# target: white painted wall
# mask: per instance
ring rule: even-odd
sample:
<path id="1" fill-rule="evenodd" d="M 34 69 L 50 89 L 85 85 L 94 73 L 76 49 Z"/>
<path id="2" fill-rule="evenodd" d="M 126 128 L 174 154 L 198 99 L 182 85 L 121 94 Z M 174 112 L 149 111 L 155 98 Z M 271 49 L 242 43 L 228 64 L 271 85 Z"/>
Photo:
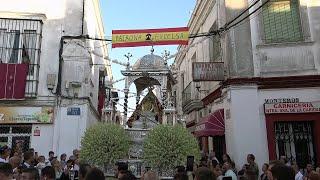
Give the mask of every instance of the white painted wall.
<path id="1" fill-rule="evenodd" d="M 34 124 L 32 127 L 31 146 L 31 148 L 34 148 L 36 152 L 38 152 L 39 155 L 43 155 L 46 157 L 48 157 L 48 152 L 52 150 L 53 150 L 53 125 L 51 124 Z M 37 127 L 40 131 L 40 136 L 34 136 L 34 131 Z"/>
<path id="2" fill-rule="evenodd" d="M 86 125 L 86 121 L 88 117 L 87 110 L 87 105 L 83 104 L 85 105 L 77 105 L 62 107 L 60 109 L 60 113 L 61 111 L 59 118 L 60 124 L 59 122 L 58 132 L 56 136 L 58 136 L 57 139 L 55 152 L 58 154 L 67 153 L 67 155 L 71 155 L 73 150 L 80 147 L 80 141 L 85 129 Z M 81 112 L 80 116 L 74 115 L 67 115 L 67 108 L 69 107 L 80 107 L 81 111 Z"/>
<path id="3" fill-rule="evenodd" d="M 257 86 L 245 86 L 237 87 L 235 86 L 230 88 L 231 97 L 230 100 L 230 108 L 231 116 L 230 120 L 226 121 L 226 133 L 227 151 L 235 162 L 237 166 L 237 168 L 241 168 L 246 162 L 247 154 L 254 154 L 256 157 L 256 161 L 261 168 L 262 164 L 269 161 L 268 156 L 268 150 L 267 146 L 265 122 L 260 119 L 259 112 L 259 96 Z"/>

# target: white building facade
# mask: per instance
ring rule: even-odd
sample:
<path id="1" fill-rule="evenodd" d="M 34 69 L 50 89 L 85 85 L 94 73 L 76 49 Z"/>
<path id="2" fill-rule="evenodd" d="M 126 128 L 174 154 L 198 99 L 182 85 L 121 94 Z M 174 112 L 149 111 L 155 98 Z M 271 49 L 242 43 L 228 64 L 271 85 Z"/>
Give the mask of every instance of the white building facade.
<path id="1" fill-rule="evenodd" d="M 190 40 L 189 44 L 199 42 L 185 53 L 181 53 L 175 60 L 175 67 L 178 71 L 176 91 L 178 108 L 178 113 L 186 119 L 187 128 L 196 134 L 200 131 L 210 131 L 206 126 L 199 126 L 209 120 L 217 124 L 217 120 L 211 118 L 218 110 L 223 109 L 223 122 L 224 136 L 219 133 L 206 134 L 199 137 L 200 143 L 204 151 L 215 150 L 219 154 L 228 153 L 240 169 L 246 162 L 246 156 L 251 153 L 255 155 L 259 166 L 266 162 L 285 156 L 292 161 L 297 161 L 302 168 L 308 163 L 320 164 L 320 142 L 317 133 L 320 128 L 320 116 L 317 102 L 319 101 L 319 90 L 320 34 L 320 5 L 319 1 L 309 0 L 299 0 L 283 1 L 278 0 L 269 2 L 245 20 L 229 30 L 211 38 L 201 41 L 201 38 Z M 207 32 L 221 28 L 254 3 L 246 0 L 233 1 L 226 0 L 224 1 L 198 1 L 188 25 L 192 34 Z M 192 62 L 223 62 L 225 67 L 225 80 L 209 82 L 192 82 Z M 231 25 L 235 23 L 262 5 L 265 1 L 260 1 Z M 180 47 L 181 51 L 186 47 Z M 225 144 L 221 143 L 225 138 Z"/>
<path id="2" fill-rule="evenodd" d="M 81 138 L 88 127 L 97 122 L 101 121 L 105 102 L 110 96 L 106 88 L 108 80 L 112 82 L 112 75 L 110 63 L 106 60 L 108 55 L 106 42 L 100 40 L 105 37 L 99 4 L 99 0 L 86 0 L 82 1 L 68 0 L 60 0 L 56 1 L 44 0 L 20 1 L 12 0 L 1 4 L 0 11 L 0 41 L 1 67 L 7 73 L 0 73 L 1 79 L 8 83 L 1 84 L 6 91 L 1 92 L 0 105 L 1 125 L 0 123 L 1 132 L 0 136 L 1 144 L 7 144 L 14 149 L 18 142 L 24 142 L 24 149 L 33 148 L 42 155 L 46 155 L 52 150 L 58 155 L 64 153 L 71 154 L 73 149 L 80 148 Z M 20 67 L 21 71 L 15 71 Z M 21 94 L 21 89 L 25 92 Z"/>

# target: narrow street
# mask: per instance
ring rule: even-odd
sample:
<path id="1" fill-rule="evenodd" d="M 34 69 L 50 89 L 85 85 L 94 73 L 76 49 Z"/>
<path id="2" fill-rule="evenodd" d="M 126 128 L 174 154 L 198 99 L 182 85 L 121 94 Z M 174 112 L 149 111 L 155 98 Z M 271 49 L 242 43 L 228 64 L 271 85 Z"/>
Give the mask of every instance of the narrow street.
<path id="1" fill-rule="evenodd" d="M 320 0 L 183 0 L 169 1 L 144 0 L 136 1 L 114 0 L 9 0 L 0 0 L 0 180 L 14 179 L 19 180 L 91 180 L 110 179 L 131 180 L 135 179 L 150 180 L 166 179 L 185 180 L 288 180 L 320 180 Z"/>

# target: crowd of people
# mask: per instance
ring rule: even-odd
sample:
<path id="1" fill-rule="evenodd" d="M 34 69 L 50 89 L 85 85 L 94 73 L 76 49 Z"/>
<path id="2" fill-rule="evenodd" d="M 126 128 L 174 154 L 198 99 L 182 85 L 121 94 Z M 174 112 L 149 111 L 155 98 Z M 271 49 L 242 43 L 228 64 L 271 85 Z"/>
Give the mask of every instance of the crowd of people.
<path id="1" fill-rule="evenodd" d="M 235 164 L 227 153 L 222 156 L 222 163 L 215 157 L 215 153 L 211 152 L 208 156 L 203 155 L 198 165 L 194 165 L 193 171 L 193 175 L 194 179 L 199 180 L 265 180 L 320 180 L 320 169 L 319 167 L 315 169 L 312 164 L 307 164 L 306 167 L 299 167 L 298 163 L 294 162 L 290 162 L 285 156 L 281 156 L 279 160 L 270 161 L 269 163 L 265 163 L 261 168 L 261 173 L 255 160 L 255 156 L 252 154 L 247 154 L 247 163 L 243 165 L 241 169 L 237 170 Z M 180 166 L 180 175 L 179 173 L 173 178 L 176 180 L 188 180 L 187 173 Z"/>
<path id="2" fill-rule="evenodd" d="M 296 162 L 289 162 L 286 157 L 281 157 L 280 160 L 271 161 L 271 162 L 263 164 L 260 171 L 258 164 L 255 161 L 255 157 L 252 153 L 247 155 L 247 163 L 242 166 L 243 167 L 238 170 L 237 171 L 236 166 L 228 154 L 224 154 L 221 162 L 216 158 L 214 153 L 212 153 L 208 156 L 202 157 L 199 163 L 194 163 L 191 172 L 189 168 L 181 165 L 176 167 L 175 171 L 174 180 L 320 180 L 320 168 L 313 169 L 312 164 L 307 164 L 306 168 L 300 168 Z M 116 164 L 115 172 L 115 177 L 121 180 L 135 180 L 136 178 L 128 169 L 128 164 L 125 162 L 120 162 Z M 143 173 L 142 172 L 141 180 L 160 180 L 156 172 L 148 169 L 147 167 Z"/>
<path id="3" fill-rule="evenodd" d="M 191 168 L 187 163 L 187 168 L 182 165 L 176 167 L 175 171 L 174 180 L 320 180 L 320 168 L 314 169 L 313 165 L 308 163 L 306 167 L 299 167 L 298 163 L 289 161 L 283 156 L 278 160 L 263 164 L 260 171 L 253 154 L 247 154 L 247 163 L 243 165 L 241 169 L 236 169 L 236 165 L 227 153 L 223 155 L 221 161 L 216 158 L 215 153 L 212 152 L 207 155 L 203 155 L 199 163 L 193 163 Z M 20 148 L 12 150 L 7 145 L 0 147 L 0 180 L 83 180 L 105 180 L 105 175 L 101 170 L 88 164 L 80 163 L 79 158 L 79 150 L 75 149 L 70 157 L 65 154 L 61 154 L 58 158 L 52 150 L 48 154 L 48 158 L 35 152 L 32 148 L 24 152 Z M 136 180 L 135 175 L 129 170 L 127 162 L 116 162 L 114 170 L 116 179 L 121 180 Z M 146 167 L 141 176 L 140 180 L 156 180 L 160 179 L 157 173 L 150 168 Z"/>
<path id="4" fill-rule="evenodd" d="M 79 162 L 79 150 L 73 150 L 73 154 L 68 159 L 66 154 L 61 154 L 59 159 L 52 150 L 48 154 L 48 160 L 43 155 L 39 155 L 32 148 L 22 153 L 22 149 L 17 148 L 13 150 L 6 146 L 0 147 L 0 180 L 13 180 L 11 179 L 19 180 L 94 180 L 104 180 L 105 178 L 104 173 L 96 167 L 92 167 L 88 164 L 83 164 Z"/>

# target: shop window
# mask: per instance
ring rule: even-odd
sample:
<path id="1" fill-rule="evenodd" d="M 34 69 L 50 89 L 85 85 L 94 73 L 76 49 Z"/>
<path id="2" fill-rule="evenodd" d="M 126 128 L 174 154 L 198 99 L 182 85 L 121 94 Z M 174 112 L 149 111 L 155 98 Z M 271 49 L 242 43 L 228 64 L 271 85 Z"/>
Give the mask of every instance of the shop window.
<path id="1" fill-rule="evenodd" d="M 307 163 L 311 163 L 315 165 L 316 157 L 314 149 L 313 136 L 313 126 L 312 122 L 276 122 L 275 125 L 276 150 L 278 160 L 282 156 L 286 156 L 289 160 L 297 162 L 299 166 L 303 168 L 306 167 Z"/>
<path id="2" fill-rule="evenodd" d="M 25 151 L 29 149 L 30 145 L 30 141 L 32 133 L 32 125 L 25 124 L 27 125 L 1 125 L 0 130 L 0 145 L 7 145 L 13 149 L 16 149 L 18 145 L 19 146 L 22 148 L 22 151 Z"/>
<path id="3" fill-rule="evenodd" d="M 263 16 L 264 38 L 266 43 L 292 42 L 301 41 L 303 37 L 302 32 L 300 20 L 299 1 L 297 0 L 271 0 L 263 9 Z"/>
<path id="4" fill-rule="evenodd" d="M 12 126 L 12 133 L 17 134 L 21 134 L 30 133 L 32 129 L 32 127 L 30 126 Z"/>
<path id="5" fill-rule="evenodd" d="M 11 132 L 10 131 L 10 127 L 8 127 L 2 126 L 4 127 L 0 127 L 0 134 L 3 134 Z"/>
<path id="6" fill-rule="evenodd" d="M 19 143 L 20 144 L 21 144 L 22 151 L 24 152 L 29 150 L 30 146 L 30 136 L 13 136 L 12 139 L 12 149 L 16 149 Z"/>
<path id="7" fill-rule="evenodd" d="M 2 146 L 7 145 L 8 139 L 8 137 L 0 137 L 0 146 Z"/>

